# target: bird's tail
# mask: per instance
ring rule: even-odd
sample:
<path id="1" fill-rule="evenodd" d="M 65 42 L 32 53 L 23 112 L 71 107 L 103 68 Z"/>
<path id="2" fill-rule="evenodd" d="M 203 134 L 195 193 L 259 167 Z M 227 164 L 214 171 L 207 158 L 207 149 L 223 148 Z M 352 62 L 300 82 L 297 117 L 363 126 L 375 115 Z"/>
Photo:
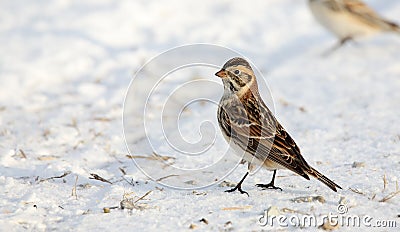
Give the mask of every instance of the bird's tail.
<path id="1" fill-rule="evenodd" d="M 385 20 L 384 22 L 385 22 L 387 26 L 387 30 L 390 31 L 392 31 L 400 34 L 400 26 L 397 24 L 393 22 Z"/>
<path id="2" fill-rule="evenodd" d="M 400 26 L 396 24 L 393 25 L 395 26 L 392 26 L 393 31 L 399 34 L 400 34 Z"/>
<path id="3" fill-rule="evenodd" d="M 394 31 L 400 35 L 400 27 L 398 26 L 394 28 Z"/>
<path id="4" fill-rule="evenodd" d="M 310 170 L 307 171 L 308 174 L 314 177 L 326 185 L 331 189 L 336 192 L 337 192 L 337 190 L 336 188 L 342 189 L 342 187 L 341 187 L 325 176 L 316 170 L 314 168 L 310 167 Z"/>

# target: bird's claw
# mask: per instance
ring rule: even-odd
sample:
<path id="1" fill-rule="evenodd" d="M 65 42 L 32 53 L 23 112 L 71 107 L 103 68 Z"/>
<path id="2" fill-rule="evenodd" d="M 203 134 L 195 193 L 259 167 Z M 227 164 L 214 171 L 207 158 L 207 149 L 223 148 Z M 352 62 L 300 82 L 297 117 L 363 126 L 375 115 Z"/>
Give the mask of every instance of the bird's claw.
<path id="1" fill-rule="evenodd" d="M 233 188 L 225 191 L 226 192 L 233 192 L 237 190 L 238 191 L 242 194 L 247 194 L 248 198 L 249 196 L 248 192 L 247 192 L 243 190 L 242 190 L 241 186 L 237 186 Z"/>
<path id="2" fill-rule="evenodd" d="M 272 183 L 268 183 L 270 184 L 256 184 L 256 186 L 262 188 L 263 190 L 268 189 L 272 189 L 276 190 L 278 189 L 282 191 L 283 191 L 282 188 L 274 186 Z"/>

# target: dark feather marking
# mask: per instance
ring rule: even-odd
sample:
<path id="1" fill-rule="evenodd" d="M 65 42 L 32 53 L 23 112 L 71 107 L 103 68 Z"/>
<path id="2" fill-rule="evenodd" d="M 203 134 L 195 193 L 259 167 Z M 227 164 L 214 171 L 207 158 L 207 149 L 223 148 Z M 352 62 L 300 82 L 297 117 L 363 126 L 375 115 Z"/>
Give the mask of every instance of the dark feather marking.
<path id="1" fill-rule="evenodd" d="M 235 75 L 231 73 L 229 73 L 229 75 L 234 82 L 235 80 L 235 84 L 236 83 L 241 87 L 245 86 L 246 84 L 247 83 L 243 82 L 241 78 L 236 75 Z"/>
<path id="2" fill-rule="evenodd" d="M 251 67 L 247 61 L 242 58 L 238 57 L 234 57 L 236 58 L 233 58 L 226 62 L 224 66 L 223 65 L 223 69 L 225 69 L 229 67 L 234 66 L 242 65 L 250 69 L 251 69 Z"/>
<path id="3" fill-rule="evenodd" d="M 232 92 L 238 91 L 237 90 L 233 84 L 234 83 L 229 82 L 229 87 Z"/>

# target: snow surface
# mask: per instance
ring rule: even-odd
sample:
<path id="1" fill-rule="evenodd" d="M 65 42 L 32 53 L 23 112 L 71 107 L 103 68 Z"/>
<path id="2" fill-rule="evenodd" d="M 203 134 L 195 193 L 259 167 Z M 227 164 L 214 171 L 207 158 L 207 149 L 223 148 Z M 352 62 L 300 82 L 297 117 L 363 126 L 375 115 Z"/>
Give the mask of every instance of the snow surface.
<path id="1" fill-rule="evenodd" d="M 288 208 L 320 217 L 329 213 L 337 213 L 338 202 L 343 196 L 349 208 L 348 215 L 370 216 L 376 220 L 395 220 L 400 228 L 400 195 L 381 203 L 384 197 L 395 191 L 400 175 L 400 52 L 400 36 L 393 34 L 380 35 L 346 46 L 326 58 L 320 55 L 336 42 L 335 38 L 318 25 L 312 17 L 305 1 L 294 0 L 242 1 L 149 1 L 139 0 L 133 1 L 91 0 L 79 1 L 57 0 L 24 1 L 2 0 L 0 10 L 0 229 L 6 231 L 61 231 L 174 230 L 251 231 L 277 229 L 292 231 L 300 227 L 261 227 L 257 222 L 260 215 L 272 205 L 280 209 Z M 220 184 L 194 190 L 178 190 L 159 185 L 140 171 L 128 156 L 124 140 L 122 118 L 124 97 L 131 79 L 140 67 L 156 55 L 173 47 L 193 43 L 210 43 L 234 49 L 250 59 L 261 71 L 273 96 L 276 116 L 299 145 L 306 160 L 313 166 L 343 187 L 337 194 L 315 180 L 308 181 L 288 171 L 278 171 L 276 183 L 283 191 L 257 189 L 255 183 L 269 183 L 272 173 L 262 169 L 247 179 L 243 186 L 251 196 L 223 192 L 230 187 Z M 205 118 L 215 122 L 216 105 L 199 103 L 191 105 L 181 121 L 182 132 L 194 139 L 198 138 L 200 122 Z M 369 4 L 387 18 L 400 22 L 400 2 L 395 0 L 369 1 Z M 137 202 L 133 210 L 111 209 L 110 213 L 103 213 L 103 207 L 119 206 L 123 199 L 136 199 L 150 191 L 149 195 Z M 226 145 L 219 130 L 206 132 L 217 134 L 211 150 L 216 155 L 224 152 Z M 240 165 L 224 180 L 234 183 L 241 179 L 247 165 Z M 327 202 L 293 202 L 292 199 L 306 196 L 322 196 Z M 156 160 L 144 159 L 142 164 L 162 171 L 163 164 Z M 158 111 L 157 99 L 163 99 L 163 89 L 154 98 L 153 112 Z M 207 90 L 207 96 L 220 96 L 222 89 Z M 106 179 L 113 184 L 89 178 L 93 173 Z M 165 143 L 159 142 L 163 155 L 168 155 Z M 207 163 L 209 156 L 197 158 L 195 162 Z M 339 227 L 339 231 L 358 230 L 354 227 Z M 288 216 L 302 214 L 287 211 L 280 214 Z M 162 88 L 173 88 L 175 82 L 168 82 Z M 65 174 L 63 178 L 47 179 Z M 353 162 L 363 162 L 354 168 Z M 209 80 L 218 80 L 211 74 Z M 384 232 L 391 228 L 379 228 Z M 384 189 L 384 175 L 387 183 Z M 157 131 L 153 139 L 157 141 Z"/>

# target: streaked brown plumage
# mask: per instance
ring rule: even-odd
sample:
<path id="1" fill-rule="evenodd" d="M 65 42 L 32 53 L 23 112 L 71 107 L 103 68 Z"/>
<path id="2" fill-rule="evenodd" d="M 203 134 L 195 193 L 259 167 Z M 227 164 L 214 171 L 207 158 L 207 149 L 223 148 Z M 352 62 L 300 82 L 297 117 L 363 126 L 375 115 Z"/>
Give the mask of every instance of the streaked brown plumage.
<path id="1" fill-rule="evenodd" d="M 319 23 L 322 25 L 339 38 L 339 46 L 354 38 L 376 34 L 382 32 L 395 32 L 400 33 L 400 27 L 395 23 L 385 19 L 378 14 L 366 4 L 359 0 L 309 0 L 309 4 L 311 11 Z"/>
<path id="2" fill-rule="evenodd" d="M 258 163 L 269 170 L 274 171 L 273 178 L 270 184 L 259 184 L 258 187 L 280 189 L 274 186 L 274 180 L 277 169 L 288 169 L 300 175 L 309 180 L 309 176 L 315 177 L 336 192 L 336 188 L 342 188 L 320 173 L 309 165 L 302 156 L 299 148 L 294 141 L 277 120 L 263 101 L 259 93 L 256 78 L 252 69 L 248 62 L 241 58 L 233 58 L 226 62 L 222 69 L 215 74 L 222 79 L 224 86 L 224 94 L 220 101 L 217 115 L 219 124 L 225 138 L 237 153 L 242 154 L 244 158 L 249 164 L 249 169 Z M 248 173 L 246 174 L 236 187 L 228 191 L 238 190 L 242 193 L 247 193 L 241 189 L 241 185 Z"/>

